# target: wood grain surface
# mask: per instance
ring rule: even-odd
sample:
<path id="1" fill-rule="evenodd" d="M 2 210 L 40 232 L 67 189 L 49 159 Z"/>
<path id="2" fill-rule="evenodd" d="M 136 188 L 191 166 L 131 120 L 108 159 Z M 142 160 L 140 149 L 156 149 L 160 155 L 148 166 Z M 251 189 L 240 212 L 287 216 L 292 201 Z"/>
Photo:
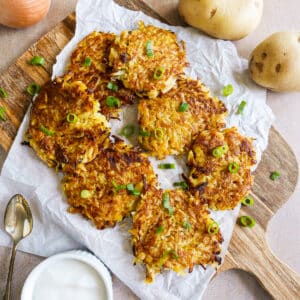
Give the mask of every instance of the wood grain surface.
<path id="1" fill-rule="evenodd" d="M 300 299 L 300 277 L 272 254 L 266 241 L 266 232 L 269 221 L 276 212 L 288 199 L 293 192 L 297 183 L 298 171 L 297 161 L 290 147 L 275 129 L 271 128 L 268 147 L 263 156 L 261 163 L 255 173 L 255 182 L 252 195 L 255 199 L 255 205 L 250 208 L 242 208 L 240 214 L 253 216 L 257 222 L 256 226 L 251 229 L 236 226 L 233 235 L 225 260 L 218 272 L 234 268 L 241 269 L 253 273 L 273 298 L 278 300 L 289 299 Z M 75 15 L 72 14 L 59 24 L 25 52 L 16 62 L 0 75 L 0 86 L 7 90 L 9 97 L 0 99 L 0 106 L 6 106 L 8 119 L 4 122 L 0 122 L 0 169 L 9 150 L 25 113 L 32 98 L 24 92 L 29 83 L 35 82 L 41 85 L 49 79 L 52 67 L 56 56 L 73 36 L 75 25 Z M 166 22 L 163 18 L 153 11 L 144 3 L 138 0 L 115 0 L 120 4 L 134 10 L 141 10 L 151 16 Z M 42 55 L 46 60 L 46 65 L 42 67 L 34 67 L 28 64 L 28 60 L 35 55 Z M 277 169 L 281 171 L 281 179 L 273 182 L 269 178 L 270 172 Z M 168 21 L 175 25 L 182 25 L 177 18 Z"/>

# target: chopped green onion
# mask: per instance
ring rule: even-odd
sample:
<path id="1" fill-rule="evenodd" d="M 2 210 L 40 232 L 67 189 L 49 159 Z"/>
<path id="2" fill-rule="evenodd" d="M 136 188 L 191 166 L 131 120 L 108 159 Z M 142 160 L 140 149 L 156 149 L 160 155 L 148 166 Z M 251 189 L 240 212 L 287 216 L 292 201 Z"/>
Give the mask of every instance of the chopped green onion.
<path id="1" fill-rule="evenodd" d="M 170 252 L 168 253 L 172 255 L 174 259 L 178 260 L 178 256 L 176 252 L 172 249 L 173 250 L 168 251 Z"/>
<path id="2" fill-rule="evenodd" d="M 38 84 L 34 83 L 30 84 L 26 89 L 26 91 L 29 95 L 34 96 L 39 92 L 41 88 Z"/>
<path id="3" fill-rule="evenodd" d="M 153 58 L 154 56 L 152 42 L 153 41 L 149 40 L 146 42 L 146 53 L 148 57 Z"/>
<path id="4" fill-rule="evenodd" d="M 212 154 L 214 157 L 219 158 L 223 156 L 224 153 L 225 155 L 226 151 L 227 153 L 229 149 L 227 144 L 220 146 L 213 149 Z"/>
<path id="5" fill-rule="evenodd" d="M 34 58 L 33 56 L 29 62 L 29 64 L 37 66 L 41 66 L 45 64 L 45 59 L 43 57 L 39 56 L 34 56 Z"/>
<path id="6" fill-rule="evenodd" d="M 117 84 L 112 82 L 108 82 L 107 87 L 109 89 L 116 92 L 118 91 L 118 85 Z"/>
<path id="7" fill-rule="evenodd" d="M 227 97 L 228 96 L 232 94 L 234 90 L 233 86 L 230 84 L 229 84 L 223 87 L 223 95 Z"/>
<path id="8" fill-rule="evenodd" d="M 120 185 L 116 184 L 116 183 L 113 179 L 112 183 L 114 188 L 114 193 L 115 195 L 118 191 L 123 190 L 124 190 L 128 187 L 126 185 L 122 184 Z"/>
<path id="9" fill-rule="evenodd" d="M 254 227 L 256 223 L 254 219 L 252 217 L 248 216 L 243 216 L 239 218 L 239 222 L 241 226 L 245 227 L 249 227 L 250 228 Z"/>
<path id="10" fill-rule="evenodd" d="M 208 226 L 207 230 L 209 234 L 213 235 L 217 233 L 218 233 L 219 229 L 219 224 L 217 222 L 213 221 L 214 222 L 211 222 Z"/>
<path id="11" fill-rule="evenodd" d="M 139 135 L 145 137 L 150 137 L 151 135 L 151 133 L 149 132 L 143 131 L 141 128 L 139 131 Z"/>
<path id="12" fill-rule="evenodd" d="M 188 103 L 184 102 L 182 103 L 181 104 L 179 108 L 179 112 L 186 112 L 188 109 Z"/>
<path id="13" fill-rule="evenodd" d="M 91 197 L 92 195 L 91 191 L 87 190 L 82 190 L 80 194 L 80 197 L 85 199 Z"/>
<path id="14" fill-rule="evenodd" d="M 166 192 L 163 195 L 163 197 L 162 201 L 163 207 L 167 209 L 169 214 L 172 215 L 173 215 L 174 211 L 174 208 L 170 206 L 169 199 L 170 201 L 170 197 L 168 192 Z"/>
<path id="15" fill-rule="evenodd" d="M 157 234 L 162 233 L 164 231 L 164 227 L 163 226 L 159 226 L 159 228 L 158 226 L 155 232 Z"/>
<path id="16" fill-rule="evenodd" d="M 92 61 L 90 57 L 86 57 L 84 61 L 84 66 L 86 67 L 90 67 L 92 62 Z"/>
<path id="17" fill-rule="evenodd" d="M 228 171 L 232 174 L 234 174 L 238 172 L 239 168 L 240 168 L 238 163 L 234 162 L 232 164 L 231 162 L 228 166 Z"/>
<path id="18" fill-rule="evenodd" d="M 2 98 L 6 98 L 8 95 L 7 91 L 3 88 L 1 86 L 0 88 L 0 97 Z"/>
<path id="19" fill-rule="evenodd" d="M 106 100 L 106 104 L 110 107 L 118 107 L 118 109 L 121 105 L 121 102 L 120 101 L 117 97 L 111 96 L 107 96 Z"/>
<path id="20" fill-rule="evenodd" d="M 134 190 L 134 186 L 131 182 L 130 184 L 127 184 L 127 190 L 129 191 L 133 191 Z"/>
<path id="21" fill-rule="evenodd" d="M 155 130 L 154 128 L 154 137 L 157 139 L 162 139 L 164 136 L 164 130 L 160 128 L 156 128 Z"/>
<path id="22" fill-rule="evenodd" d="M 242 114 L 247 103 L 244 99 L 239 105 L 238 107 L 237 114 Z"/>
<path id="23" fill-rule="evenodd" d="M 132 190 L 134 191 L 130 191 L 130 194 L 136 196 L 138 196 L 142 193 L 141 192 L 137 190 Z"/>
<path id="24" fill-rule="evenodd" d="M 6 112 L 6 108 L 1 106 L 0 107 L 0 120 L 5 121 L 7 120 Z"/>
<path id="25" fill-rule="evenodd" d="M 270 179 L 274 181 L 278 180 L 279 179 L 281 175 L 280 172 L 276 171 L 272 172 L 270 175 Z"/>
<path id="26" fill-rule="evenodd" d="M 78 121 L 78 117 L 77 115 L 73 113 L 69 113 L 66 118 L 68 123 L 76 123 Z"/>
<path id="27" fill-rule="evenodd" d="M 46 126 L 41 125 L 40 128 L 42 132 L 48 136 L 54 136 L 55 132 L 50 130 L 45 127 Z"/>
<path id="28" fill-rule="evenodd" d="M 173 183 L 174 188 L 175 187 L 179 187 L 183 189 L 183 190 L 187 190 L 189 188 L 188 184 L 184 181 L 180 182 L 177 182 Z"/>
<path id="29" fill-rule="evenodd" d="M 123 128 L 121 132 L 121 135 L 127 137 L 129 137 L 133 135 L 135 130 L 135 127 L 132 125 L 128 125 L 124 127 Z"/>
<path id="30" fill-rule="evenodd" d="M 191 228 L 191 224 L 189 222 L 185 221 L 183 223 L 183 227 L 187 229 L 190 229 Z"/>
<path id="31" fill-rule="evenodd" d="M 153 78 L 156 80 L 162 79 L 164 75 L 165 69 L 162 67 L 157 67 L 154 72 Z"/>
<path id="32" fill-rule="evenodd" d="M 159 170 L 160 169 L 175 169 L 176 167 L 177 166 L 173 163 L 165 163 L 163 164 L 164 163 L 158 165 Z"/>
<path id="33" fill-rule="evenodd" d="M 248 206 L 252 206 L 254 203 L 254 199 L 249 195 L 245 197 L 244 197 L 241 202 L 243 204 L 241 205 Z"/>

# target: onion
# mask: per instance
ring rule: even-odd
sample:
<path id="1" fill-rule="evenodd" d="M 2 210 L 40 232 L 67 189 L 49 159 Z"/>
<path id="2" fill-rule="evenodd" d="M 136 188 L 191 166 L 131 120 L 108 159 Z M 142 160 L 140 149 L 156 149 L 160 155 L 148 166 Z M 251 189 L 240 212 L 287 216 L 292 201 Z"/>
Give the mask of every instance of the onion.
<path id="1" fill-rule="evenodd" d="M 48 12 L 50 6 L 51 0 L 0 0 L 0 24 L 11 27 L 16 28 L 22 28 L 30 26 L 38 22 L 45 17 Z"/>

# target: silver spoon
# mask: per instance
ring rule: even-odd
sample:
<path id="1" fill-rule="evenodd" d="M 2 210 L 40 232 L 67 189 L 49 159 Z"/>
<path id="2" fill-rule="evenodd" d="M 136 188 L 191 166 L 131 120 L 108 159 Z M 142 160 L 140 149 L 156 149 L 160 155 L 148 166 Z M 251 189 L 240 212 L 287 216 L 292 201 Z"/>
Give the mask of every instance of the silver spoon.
<path id="1" fill-rule="evenodd" d="M 17 194 L 12 197 L 7 205 L 5 213 L 4 222 L 5 229 L 8 234 L 12 237 L 13 241 L 13 245 L 7 280 L 6 289 L 4 300 L 10 300 L 11 284 L 14 264 L 16 253 L 16 249 L 19 242 L 30 234 L 32 230 L 33 224 L 32 214 L 28 203 L 22 195 Z"/>

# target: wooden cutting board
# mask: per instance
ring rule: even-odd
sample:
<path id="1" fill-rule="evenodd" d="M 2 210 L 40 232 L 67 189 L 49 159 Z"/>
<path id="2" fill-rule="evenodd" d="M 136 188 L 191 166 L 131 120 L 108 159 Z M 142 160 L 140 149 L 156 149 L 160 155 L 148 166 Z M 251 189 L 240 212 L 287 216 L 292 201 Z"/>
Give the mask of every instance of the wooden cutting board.
<path id="1" fill-rule="evenodd" d="M 218 273 L 233 268 L 241 269 L 253 273 L 274 299 L 300 299 L 300 276 L 293 271 L 286 265 L 273 255 L 266 241 L 266 233 L 268 222 L 280 207 L 287 201 L 294 190 L 297 182 L 298 172 L 297 161 L 291 149 L 280 134 L 272 127 L 270 132 L 269 145 L 256 172 L 255 182 L 252 195 L 255 199 L 255 205 L 250 208 L 242 208 L 240 214 L 253 216 L 257 222 L 256 226 L 251 229 L 236 226 L 233 235 L 225 260 Z M 68 42 L 74 34 L 75 22 L 75 17 L 73 13 L 33 45 L 12 65 L 0 75 L 0 86 L 7 90 L 9 97 L 4 99 L 0 98 L 0 106 L 5 106 L 7 110 L 8 121 L 0 122 L 0 169 L 17 132 L 19 126 L 32 98 L 24 92 L 29 83 L 35 82 L 41 85 L 49 79 L 52 67 L 56 56 Z M 140 10 L 153 17 L 165 21 L 145 4 L 138 0 L 115 0 L 120 4 L 134 10 Z M 46 65 L 42 67 L 31 67 L 27 62 L 33 55 L 42 55 L 46 60 Z M 277 182 L 269 179 L 270 171 L 280 170 L 281 177 Z"/>

